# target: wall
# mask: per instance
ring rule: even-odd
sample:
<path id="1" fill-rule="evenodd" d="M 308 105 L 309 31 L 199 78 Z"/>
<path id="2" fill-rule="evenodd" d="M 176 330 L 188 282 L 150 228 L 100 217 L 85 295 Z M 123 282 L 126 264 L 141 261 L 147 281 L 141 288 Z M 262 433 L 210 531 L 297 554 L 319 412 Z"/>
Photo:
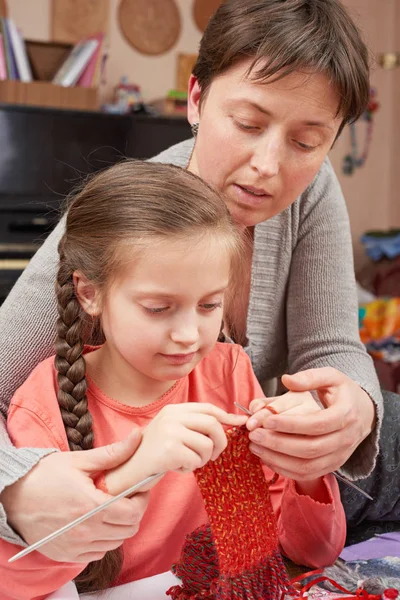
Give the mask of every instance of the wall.
<path id="1" fill-rule="evenodd" d="M 391 226 L 400 226 L 400 170 L 398 160 L 400 153 L 400 68 L 388 72 L 377 66 L 372 71 L 372 85 L 377 88 L 380 107 L 375 119 L 372 147 L 366 165 L 351 176 L 345 176 L 342 172 L 342 159 L 350 150 L 350 131 L 345 130 L 331 153 L 331 158 L 341 183 L 349 209 L 357 268 L 366 260 L 359 241 L 360 235 L 367 229 L 385 229 Z M 162 97 L 175 83 L 176 57 L 178 52 L 192 53 L 197 51 L 200 36 L 192 17 L 192 0 L 176 0 L 182 16 L 182 30 L 177 45 L 167 54 L 157 57 L 147 57 L 138 53 L 124 40 L 118 26 L 117 15 L 118 0 L 111 0 L 111 11 L 109 38 L 110 52 L 107 68 L 107 84 L 102 97 L 110 97 L 113 86 L 118 82 L 121 75 L 126 74 L 130 80 L 139 84 L 146 100 Z M 400 51 L 400 0 L 344 0 L 363 32 L 373 54 L 392 51 Z M 22 30 L 25 37 L 32 39 L 48 39 L 50 28 L 50 0 L 7 0 L 10 15 Z M 363 148 L 365 136 L 365 125 L 360 123 L 357 127 L 359 146 Z"/>
<path id="2" fill-rule="evenodd" d="M 360 234 L 369 229 L 384 229 L 400 225 L 399 191 L 400 177 L 398 158 L 400 149 L 400 114 L 398 109 L 400 98 L 400 69 L 384 70 L 374 62 L 372 66 L 371 82 L 378 92 L 379 111 L 375 115 L 372 146 L 366 164 L 351 176 L 347 176 L 342 173 L 342 160 L 351 148 L 349 130 L 345 129 L 335 148 L 331 152 L 331 158 L 344 192 L 350 216 L 354 246 L 356 266 L 360 267 L 366 260 L 362 246 L 359 242 Z M 398 0 L 346 0 L 345 3 L 364 34 L 373 56 L 383 52 L 400 50 L 400 9 Z M 366 131 L 365 124 L 358 123 L 357 128 L 358 143 L 362 151 Z M 394 94 L 397 81 L 397 104 Z"/>

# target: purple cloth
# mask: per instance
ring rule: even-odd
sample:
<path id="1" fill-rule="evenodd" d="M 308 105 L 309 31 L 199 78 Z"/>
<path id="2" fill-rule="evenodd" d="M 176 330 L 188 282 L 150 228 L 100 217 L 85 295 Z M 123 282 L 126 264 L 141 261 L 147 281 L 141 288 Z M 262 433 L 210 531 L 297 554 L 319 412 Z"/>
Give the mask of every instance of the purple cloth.
<path id="1" fill-rule="evenodd" d="M 365 560 L 377 558 L 383 558 L 388 556 L 395 557 L 400 557 L 400 532 L 393 532 L 374 536 L 368 540 L 351 546 L 345 547 L 340 556 L 344 561 Z"/>

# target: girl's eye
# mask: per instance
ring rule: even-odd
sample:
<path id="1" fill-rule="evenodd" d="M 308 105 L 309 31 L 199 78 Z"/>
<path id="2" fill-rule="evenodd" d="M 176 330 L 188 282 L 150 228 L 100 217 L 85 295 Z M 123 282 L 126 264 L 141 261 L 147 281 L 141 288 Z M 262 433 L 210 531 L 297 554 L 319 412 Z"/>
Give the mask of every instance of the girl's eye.
<path id="1" fill-rule="evenodd" d="M 207 311 L 211 311 L 222 307 L 222 302 L 218 302 L 220 303 L 206 303 L 199 306 Z"/>
<path id="2" fill-rule="evenodd" d="M 159 314 L 165 312 L 170 307 L 158 307 L 154 308 L 144 307 L 144 308 L 148 313 L 153 314 Z"/>

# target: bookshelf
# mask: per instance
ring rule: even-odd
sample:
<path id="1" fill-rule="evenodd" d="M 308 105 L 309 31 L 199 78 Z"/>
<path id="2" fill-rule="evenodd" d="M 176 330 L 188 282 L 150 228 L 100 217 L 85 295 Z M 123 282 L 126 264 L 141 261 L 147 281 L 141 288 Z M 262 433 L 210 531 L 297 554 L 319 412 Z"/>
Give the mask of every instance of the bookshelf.
<path id="1" fill-rule="evenodd" d="M 11 18 L 0 17 L 0 103 L 77 110 L 86 110 L 93 111 L 99 109 L 98 88 L 104 63 L 105 44 L 105 35 L 101 31 L 82 39 L 76 45 L 65 43 L 24 40 L 16 25 Z"/>
<path id="2" fill-rule="evenodd" d="M 64 87 L 45 81 L 35 81 L 27 83 L 15 80 L 5 80 L 0 82 L 0 103 L 48 107 L 64 109 L 88 110 L 91 111 L 98 109 L 98 94 L 96 88 L 85 88 L 77 86 L 73 87 Z"/>

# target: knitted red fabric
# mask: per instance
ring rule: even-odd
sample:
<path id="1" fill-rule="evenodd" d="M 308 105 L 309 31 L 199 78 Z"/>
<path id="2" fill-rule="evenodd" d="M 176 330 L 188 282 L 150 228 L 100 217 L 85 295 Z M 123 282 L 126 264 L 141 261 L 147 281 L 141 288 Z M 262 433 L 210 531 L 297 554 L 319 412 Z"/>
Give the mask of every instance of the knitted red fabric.
<path id="1" fill-rule="evenodd" d="M 222 600 L 234 599 L 253 600 L 279 600 L 284 592 L 296 595 L 295 590 L 291 587 L 279 552 L 276 522 L 269 495 L 269 484 L 265 478 L 259 458 L 250 452 L 247 431 L 243 428 L 228 431 L 228 447 L 216 461 L 211 461 L 195 473 L 205 504 L 210 523 L 192 533 L 186 540 L 179 563 L 172 568 L 184 586 L 174 586 L 166 593 L 174 599 L 185 600 L 209 599 Z"/>

